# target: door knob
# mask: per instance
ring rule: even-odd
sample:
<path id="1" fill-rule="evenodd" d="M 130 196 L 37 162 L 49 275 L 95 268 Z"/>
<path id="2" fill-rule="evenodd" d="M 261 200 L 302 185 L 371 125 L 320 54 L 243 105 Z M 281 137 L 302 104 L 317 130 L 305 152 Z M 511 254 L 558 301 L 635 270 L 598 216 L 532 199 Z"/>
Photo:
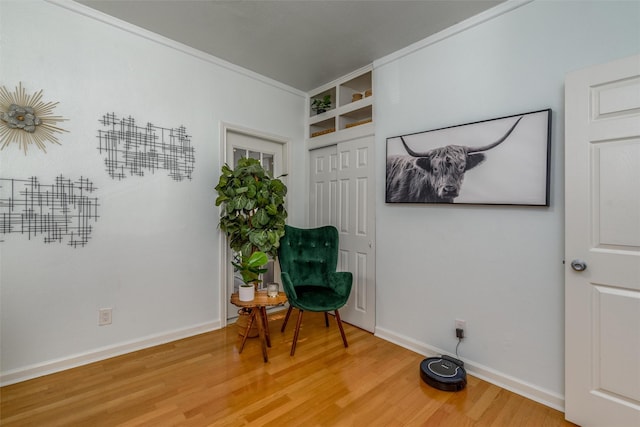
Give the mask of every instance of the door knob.
<path id="1" fill-rule="evenodd" d="M 584 261 L 577 259 L 576 259 L 571 262 L 571 266 L 575 271 L 579 272 L 583 271 L 587 269 L 587 265 Z"/>

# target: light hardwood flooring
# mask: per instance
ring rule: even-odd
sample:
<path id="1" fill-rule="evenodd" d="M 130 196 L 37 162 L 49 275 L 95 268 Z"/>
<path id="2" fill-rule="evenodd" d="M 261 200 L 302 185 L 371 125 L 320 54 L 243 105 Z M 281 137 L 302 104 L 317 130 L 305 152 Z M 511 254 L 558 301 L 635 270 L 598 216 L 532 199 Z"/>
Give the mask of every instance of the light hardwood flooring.
<path id="1" fill-rule="evenodd" d="M 565 421 L 561 413 L 469 375 L 466 389 L 460 392 L 439 391 L 423 383 L 419 374 L 419 364 L 423 356 L 375 337 L 369 333 L 345 324 L 349 347 L 345 350 L 333 317 L 329 328 L 325 328 L 322 313 L 305 313 L 295 357 L 289 355 L 297 311 L 295 310 L 284 334 L 280 332 L 284 311 L 270 315 L 272 346 L 269 350 L 269 362 L 264 364 L 258 339 L 249 339 L 242 354 L 238 353 L 240 341 L 235 324 L 219 330 L 9 386 L 0 389 L 1 406 L 0 421 L 1 426 L 238 426 L 242 425 L 269 426 L 553 426 L 574 425 Z"/>

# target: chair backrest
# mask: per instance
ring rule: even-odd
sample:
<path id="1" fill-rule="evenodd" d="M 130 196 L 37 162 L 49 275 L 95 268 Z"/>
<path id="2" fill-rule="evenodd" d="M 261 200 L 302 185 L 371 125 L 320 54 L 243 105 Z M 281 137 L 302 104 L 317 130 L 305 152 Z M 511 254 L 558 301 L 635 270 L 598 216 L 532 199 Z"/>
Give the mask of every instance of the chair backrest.
<path id="1" fill-rule="evenodd" d="M 338 253 L 339 238 L 337 229 L 332 226 L 326 226 L 309 229 L 301 229 L 286 225 L 285 230 L 285 235 L 280 241 L 279 260 L 282 271 L 288 273 L 294 285 L 307 285 L 328 286 L 328 272 L 336 272 Z"/>

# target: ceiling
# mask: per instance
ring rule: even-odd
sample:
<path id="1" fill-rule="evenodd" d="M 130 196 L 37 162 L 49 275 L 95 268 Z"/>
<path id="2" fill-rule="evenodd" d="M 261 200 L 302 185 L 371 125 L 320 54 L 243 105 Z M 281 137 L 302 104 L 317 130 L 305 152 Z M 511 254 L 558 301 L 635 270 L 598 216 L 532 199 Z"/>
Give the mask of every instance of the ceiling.
<path id="1" fill-rule="evenodd" d="M 499 4 L 505 0 L 433 0 L 411 1 L 396 0 L 378 1 L 359 0 L 353 1 L 272 1 L 162 0 L 76 0 L 80 3 L 135 25 L 306 92 L 338 78 L 385 56 Z"/>

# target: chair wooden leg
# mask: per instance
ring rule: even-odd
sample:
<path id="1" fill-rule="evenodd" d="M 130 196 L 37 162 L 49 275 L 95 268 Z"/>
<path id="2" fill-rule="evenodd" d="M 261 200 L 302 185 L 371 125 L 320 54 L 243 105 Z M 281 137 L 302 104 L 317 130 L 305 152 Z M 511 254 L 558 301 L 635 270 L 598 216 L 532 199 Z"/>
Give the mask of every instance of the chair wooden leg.
<path id="1" fill-rule="evenodd" d="M 349 346 L 348 345 L 346 337 L 338 310 L 336 308 L 335 313 L 335 315 L 338 326 L 339 327 L 342 338 L 344 345 L 345 348 Z"/>
<path id="2" fill-rule="evenodd" d="M 325 323 L 326 327 L 329 327 L 329 321 L 328 312 L 325 311 L 324 314 L 325 319 Z"/>
<path id="3" fill-rule="evenodd" d="M 303 315 L 303 310 L 299 310 L 299 313 L 293 339 L 291 351 L 290 355 L 293 356 L 295 352 L 298 337 L 301 324 Z"/>
<path id="4" fill-rule="evenodd" d="M 292 311 L 293 307 L 291 306 L 289 306 L 288 310 L 285 317 L 283 324 L 281 328 L 281 332 L 284 332 L 286 326 L 290 315 Z"/>

